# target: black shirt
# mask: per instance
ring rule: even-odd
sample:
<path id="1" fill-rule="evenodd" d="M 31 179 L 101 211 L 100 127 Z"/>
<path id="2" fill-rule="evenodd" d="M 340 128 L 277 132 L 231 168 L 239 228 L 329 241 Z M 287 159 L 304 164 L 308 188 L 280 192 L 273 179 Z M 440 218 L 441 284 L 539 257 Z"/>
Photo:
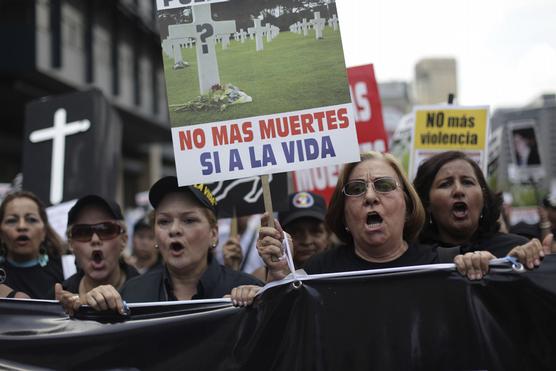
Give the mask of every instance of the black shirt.
<path id="1" fill-rule="evenodd" d="M 468 252 L 479 251 L 488 251 L 498 258 L 505 257 L 514 247 L 525 244 L 530 241 L 525 237 L 513 234 L 501 233 L 499 232 L 492 236 L 493 237 L 479 239 L 479 240 L 460 245 L 456 245 L 445 243 L 438 241 L 433 245 L 439 249 L 455 249 L 454 254 L 454 258 L 456 254 L 464 254 Z M 452 262 L 445 259 L 441 259 L 441 262 Z M 441 258 L 444 254 L 439 251 Z"/>
<path id="2" fill-rule="evenodd" d="M 80 282 L 84 275 L 84 270 L 79 269 L 75 274 L 71 276 L 62 283 L 64 290 L 74 293 L 79 293 L 79 288 Z M 139 275 L 138 271 L 132 266 L 122 261 L 120 261 L 119 265 L 126 275 L 126 279 L 125 282 Z"/>
<path id="3" fill-rule="evenodd" d="M 208 263 L 207 268 L 201 277 L 197 285 L 197 292 L 191 299 L 200 299 L 221 298 L 225 295 L 229 294 L 233 288 L 242 285 L 257 285 L 262 286 L 262 282 L 248 274 L 241 272 L 237 272 L 221 265 L 214 258 L 210 258 Z M 173 285 L 168 271 L 165 266 L 164 268 L 146 273 L 127 282 L 121 290 L 121 297 L 128 303 L 167 301 L 173 301 L 177 300 L 173 292 Z"/>
<path id="4" fill-rule="evenodd" d="M 406 266 L 430 264 L 437 263 L 437 257 L 432 247 L 427 245 L 413 244 L 409 244 L 408 249 L 398 258 L 389 262 L 379 263 L 366 261 L 356 254 L 353 246 L 344 245 L 332 248 L 314 256 L 304 265 L 304 270 L 309 274 L 333 273 L 340 272 L 401 267 Z"/>
<path id="5" fill-rule="evenodd" d="M 19 267 L 12 265 L 7 259 L 0 267 L 6 271 L 6 279 L 4 283 L 15 291 L 20 291 L 25 293 L 33 299 L 53 299 L 52 295 L 55 283 L 62 282 L 64 278 L 62 265 L 60 257 L 50 257 L 46 266 L 42 267 L 38 264 L 31 267 Z"/>

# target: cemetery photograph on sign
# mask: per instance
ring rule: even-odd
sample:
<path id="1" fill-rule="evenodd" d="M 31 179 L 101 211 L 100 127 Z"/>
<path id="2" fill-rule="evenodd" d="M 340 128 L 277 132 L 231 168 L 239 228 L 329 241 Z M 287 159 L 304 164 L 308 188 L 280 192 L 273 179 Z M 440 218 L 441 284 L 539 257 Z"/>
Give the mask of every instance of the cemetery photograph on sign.
<path id="1" fill-rule="evenodd" d="M 212 0 L 192 2 L 161 0 L 157 4 L 175 161 L 179 185 L 208 183 L 345 163 L 359 160 L 354 109 L 352 104 L 335 5 L 334 1 L 282 1 Z"/>
<path id="2" fill-rule="evenodd" d="M 208 1 L 190 6 L 163 8 L 158 11 L 170 117 L 173 126 L 178 126 L 291 111 L 331 105 L 350 101 L 336 7 L 333 1 L 261 1 L 232 0 L 215 2 Z M 171 6 L 178 6 L 180 1 L 163 1 Z"/>

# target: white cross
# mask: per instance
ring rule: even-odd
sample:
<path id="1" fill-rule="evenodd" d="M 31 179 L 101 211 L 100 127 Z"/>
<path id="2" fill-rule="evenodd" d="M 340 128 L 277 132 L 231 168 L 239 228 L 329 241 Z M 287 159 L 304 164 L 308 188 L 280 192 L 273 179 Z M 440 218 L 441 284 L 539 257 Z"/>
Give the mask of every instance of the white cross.
<path id="1" fill-rule="evenodd" d="M 188 24 L 182 24 L 172 25 L 168 26 L 169 38 L 191 37 L 195 39 L 200 92 L 202 94 L 208 93 L 214 85 L 220 84 L 220 78 L 218 64 L 215 47 L 215 35 L 229 34 L 236 31 L 236 21 L 216 21 L 212 20 L 211 5 L 207 4 L 192 5 L 193 22 Z"/>
<path id="2" fill-rule="evenodd" d="M 273 38 L 272 25 L 269 23 L 267 23 L 264 28 L 265 29 L 265 33 L 267 38 L 267 42 L 271 42 Z"/>
<path id="3" fill-rule="evenodd" d="M 338 30 L 338 19 L 335 13 L 329 20 L 329 26 L 331 26 L 335 32 L 336 31 Z"/>
<path id="4" fill-rule="evenodd" d="M 30 133 L 29 139 L 32 143 L 36 143 L 51 140 L 53 141 L 53 146 L 51 162 L 50 203 L 57 204 L 61 202 L 63 198 L 64 164 L 65 160 L 65 137 L 71 135 L 86 131 L 90 128 L 90 121 L 86 119 L 69 123 L 66 122 L 67 114 L 66 109 L 60 108 L 54 114 L 54 126 L 49 128 L 41 129 Z"/>
<path id="5" fill-rule="evenodd" d="M 242 29 L 244 28 L 241 28 L 239 34 L 241 41 L 241 43 L 244 43 L 246 38 L 246 32 Z"/>
<path id="6" fill-rule="evenodd" d="M 254 27 L 252 27 L 248 28 L 248 33 L 249 31 L 250 35 L 255 35 L 256 43 L 256 51 L 260 51 L 264 49 L 264 45 L 263 42 L 262 37 L 266 28 L 261 26 L 261 20 L 259 19 L 254 19 Z"/>
<path id="7" fill-rule="evenodd" d="M 307 36 L 308 34 L 308 30 L 310 25 L 304 17 L 301 23 L 301 27 L 303 31 L 303 36 Z"/>
<path id="8" fill-rule="evenodd" d="M 312 23 L 315 30 L 315 36 L 317 40 L 322 39 L 323 37 L 323 31 L 325 26 L 326 20 L 322 18 L 320 18 L 320 12 L 314 12 L 314 19 L 311 20 L 311 24 Z"/>

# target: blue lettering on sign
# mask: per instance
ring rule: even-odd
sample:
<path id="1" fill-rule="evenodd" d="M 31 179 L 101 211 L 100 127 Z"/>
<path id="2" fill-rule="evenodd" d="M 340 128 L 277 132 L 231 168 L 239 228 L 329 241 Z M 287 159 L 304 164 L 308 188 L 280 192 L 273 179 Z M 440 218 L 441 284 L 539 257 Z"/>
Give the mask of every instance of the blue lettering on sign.
<path id="1" fill-rule="evenodd" d="M 319 145 L 318 139 L 310 138 L 302 140 L 290 141 L 281 143 L 282 149 L 287 163 L 293 163 L 296 159 L 301 162 L 308 160 L 308 161 L 327 158 L 336 156 L 332 141 L 329 136 L 323 136 Z"/>
<path id="2" fill-rule="evenodd" d="M 202 168 L 202 175 L 209 175 L 213 173 L 221 173 L 221 169 L 219 156 L 218 152 L 205 152 L 200 155 L 200 160 Z"/>
<path id="3" fill-rule="evenodd" d="M 243 170 L 243 167 L 239 151 L 238 149 L 231 149 L 230 152 L 230 160 L 229 171 L 239 170 Z"/>

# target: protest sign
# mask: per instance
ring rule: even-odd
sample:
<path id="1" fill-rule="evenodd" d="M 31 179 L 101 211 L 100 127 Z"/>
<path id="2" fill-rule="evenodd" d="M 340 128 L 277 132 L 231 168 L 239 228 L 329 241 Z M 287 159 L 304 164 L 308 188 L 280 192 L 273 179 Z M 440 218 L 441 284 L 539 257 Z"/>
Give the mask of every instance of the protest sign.
<path id="1" fill-rule="evenodd" d="M 23 188 L 33 192 L 48 205 L 54 205 L 94 193 L 110 199 L 115 199 L 121 154 L 122 125 L 119 116 L 99 90 L 86 91 L 47 97 L 29 103 L 26 108 L 26 117 L 23 147 Z"/>
<path id="2" fill-rule="evenodd" d="M 351 67 L 347 69 L 356 120 L 356 129 L 360 152 L 365 152 L 371 150 L 382 152 L 388 151 L 388 140 L 383 121 L 381 102 L 373 66 L 373 64 Z M 322 195 L 328 202 L 337 183 L 341 164 L 323 167 L 296 171 L 293 174 L 296 191 L 310 191 Z"/>
<path id="3" fill-rule="evenodd" d="M 537 182 L 546 176 L 546 172 L 542 165 L 540 147 L 536 132 L 536 121 L 531 118 L 526 120 L 521 120 L 509 121 L 507 124 L 509 138 L 511 157 L 511 162 L 508 167 L 508 176 L 511 182 L 518 184 L 522 183 Z"/>
<path id="4" fill-rule="evenodd" d="M 488 107 L 469 107 L 446 105 L 436 105 L 434 106 L 418 106 L 414 108 L 415 122 L 413 128 L 413 137 L 409 173 L 412 180 L 415 176 L 418 168 L 422 162 L 438 153 L 451 150 L 462 151 L 477 162 L 486 174 L 487 160 L 487 149 L 489 128 Z"/>
<path id="5" fill-rule="evenodd" d="M 288 1 L 264 1 L 255 2 L 244 0 L 216 1 L 195 1 L 159 0 L 157 4 L 162 43 L 164 65 L 178 181 L 180 185 L 220 181 L 355 161 L 359 160 L 354 118 L 345 69 L 340 34 L 331 27 L 324 27 L 322 21 L 336 15 L 335 3 L 328 1 L 302 1 L 312 7 L 294 6 Z M 311 37 L 288 30 L 292 23 L 300 22 L 304 19 L 316 19 Z M 234 35 L 246 29 L 252 39 Z"/>

